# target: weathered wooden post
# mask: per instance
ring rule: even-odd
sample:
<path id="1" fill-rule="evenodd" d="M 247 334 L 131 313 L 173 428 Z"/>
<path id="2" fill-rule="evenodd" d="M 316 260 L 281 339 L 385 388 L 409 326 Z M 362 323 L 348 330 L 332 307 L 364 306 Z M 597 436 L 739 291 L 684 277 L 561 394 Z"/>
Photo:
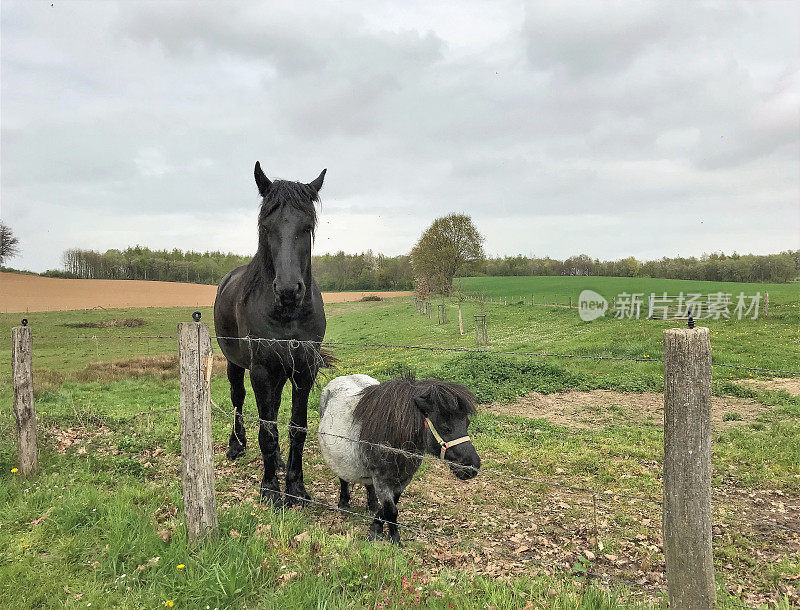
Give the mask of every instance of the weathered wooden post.
<path id="1" fill-rule="evenodd" d="M 14 399 L 13 406 L 18 436 L 18 458 L 20 470 L 23 476 L 31 476 L 36 474 L 39 468 L 38 459 L 35 405 L 33 391 L 32 360 L 33 353 L 32 336 L 31 328 L 27 326 L 27 319 L 22 319 L 22 326 L 12 327 L 12 381 L 14 392 Z"/>
<path id="2" fill-rule="evenodd" d="M 663 538 L 670 607 L 689 610 L 714 608 L 716 597 L 712 545 L 711 496 L 711 438 L 710 415 L 711 387 L 711 354 L 708 328 L 696 328 L 689 312 L 689 328 L 664 330 L 664 481 L 663 504 Z"/>
<path id="3" fill-rule="evenodd" d="M 203 536 L 216 534 L 218 527 L 212 442 L 210 392 L 210 386 L 213 358 L 208 325 L 200 322 L 200 313 L 196 311 L 193 315 L 194 322 L 178 324 L 180 387 L 180 421 L 182 472 L 182 484 L 187 535 L 190 544 Z"/>
<path id="4" fill-rule="evenodd" d="M 542 300 L 543 302 L 543 306 L 547 306 L 546 296 L 543 296 Z"/>
<path id="5" fill-rule="evenodd" d="M 569 303 L 568 305 L 571 310 L 572 307 L 572 298 L 573 297 L 569 296 Z"/>
<path id="6" fill-rule="evenodd" d="M 447 323 L 447 319 L 446 304 L 442 303 L 437 305 L 437 323 L 440 325 Z"/>
<path id="7" fill-rule="evenodd" d="M 764 305 L 763 309 L 764 315 L 765 317 L 768 313 L 769 305 L 769 294 L 765 292 L 764 297 Z"/>
<path id="8" fill-rule="evenodd" d="M 459 305 L 458 315 L 459 321 L 459 329 L 460 335 L 464 335 L 462 316 L 462 312 L 460 304 Z"/>
<path id="9" fill-rule="evenodd" d="M 535 296 L 533 295 L 531 295 L 531 305 L 534 306 L 535 304 Z"/>
<path id="10" fill-rule="evenodd" d="M 488 345 L 488 335 L 486 321 L 486 314 L 474 314 L 475 327 L 476 341 L 476 345 L 480 346 L 483 345 Z"/>

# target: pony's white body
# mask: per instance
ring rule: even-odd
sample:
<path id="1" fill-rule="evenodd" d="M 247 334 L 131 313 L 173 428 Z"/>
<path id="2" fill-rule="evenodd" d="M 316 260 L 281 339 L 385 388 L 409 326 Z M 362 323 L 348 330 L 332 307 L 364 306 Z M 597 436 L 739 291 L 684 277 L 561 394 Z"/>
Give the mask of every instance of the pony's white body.
<path id="1" fill-rule="evenodd" d="M 353 419 L 353 413 L 360 398 L 360 394 L 365 388 L 380 382 L 364 373 L 337 377 L 327 384 L 322 391 L 319 404 L 320 421 L 318 431 L 320 449 L 327 464 L 337 476 L 347 482 L 373 485 L 373 475 L 363 461 L 360 443 L 355 440 L 360 438 L 361 426 Z"/>

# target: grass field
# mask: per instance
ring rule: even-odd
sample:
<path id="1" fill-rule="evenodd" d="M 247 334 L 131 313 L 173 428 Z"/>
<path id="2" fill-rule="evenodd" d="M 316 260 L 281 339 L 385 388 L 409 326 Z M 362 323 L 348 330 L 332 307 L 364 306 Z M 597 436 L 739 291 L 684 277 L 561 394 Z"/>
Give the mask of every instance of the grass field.
<path id="1" fill-rule="evenodd" d="M 608 299 L 623 292 L 660 295 L 666 292 L 671 295 L 694 293 L 706 294 L 720 292 L 729 293 L 735 296 L 742 292 L 746 295 L 769 293 L 771 304 L 797 304 L 800 299 L 800 284 L 762 284 L 643 278 L 587 277 L 538 276 L 540 277 L 484 277 L 456 278 L 455 282 L 466 293 L 500 297 L 523 296 L 528 302 L 533 294 L 540 303 L 543 296 L 552 303 L 556 296 L 563 305 L 570 296 L 575 302 L 583 289 L 594 290 Z"/>
<path id="2" fill-rule="evenodd" d="M 42 476 L 27 482 L 14 473 L 16 454 L 11 409 L 3 408 L 0 423 L 0 593 L 4 607 L 242 608 L 271 607 L 590 608 L 661 606 L 660 510 L 657 503 L 622 497 L 601 500 L 542 483 L 535 485 L 486 474 L 462 484 L 437 463 L 423 466 L 400 505 L 400 522 L 509 554 L 503 555 L 406 533 L 404 550 L 366 541 L 367 522 L 355 516 L 341 516 L 320 507 L 276 512 L 256 504 L 261 465 L 251 424 L 247 460 L 231 465 L 223 459 L 229 426 L 226 416 L 215 416 L 214 431 L 222 537 L 187 550 L 182 522 L 177 414 L 169 412 L 128 419 L 137 413 L 177 406 L 176 323 L 190 320 L 191 308 L 31 313 L 35 350 L 34 362 Z M 466 382 L 483 404 L 469 429 L 487 470 L 658 500 L 661 488 L 662 429 L 636 407 L 637 401 L 662 388 L 660 363 L 456 354 L 417 350 L 337 346 L 340 368 L 328 376 L 361 371 L 384 380 L 410 366 L 419 375 Z M 800 398 L 774 385 L 771 374 L 715 368 L 714 393 L 720 401 L 754 406 L 752 416 L 731 411 L 713 436 L 715 555 L 721 608 L 737 599 L 786 607 L 799 602 L 793 578 L 800 570 L 800 535 L 771 526 L 778 522 L 800 531 Z M 457 303 L 449 301 L 447 326 L 417 314 L 410 299 L 374 303 L 344 303 L 327 306 L 329 341 L 473 347 L 472 313 L 487 312 L 491 349 L 660 359 L 662 330 L 674 322 L 603 319 L 584 324 L 573 309 L 462 303 L 466 335 L 457 334 Z M 709 321 L 715 361 L 797 371 L 800 360 L 800 314 L 791 287 L 770 287 L 771 316 L 760 320 Z M 644 288 L 614 277 L 586 286 L 574 278 L 476 278 L 461 281 L 465 290 L 501 296 L 536 292 L 577 296 L 584 286 L 601 292 L 672 292 L 676 286 Z M 594 424 L 580 426 L 524 414 L 517 398 L 530 392 L 600 392 L 631 398 L 575 407 Z M 335 505 L 337 483 L 320 458 L 310 434 L 305 467 L 308 489 L 316 501 Z M 229 410 L 227 383 L 218 366 L 211 385 L 214 402 Z M 613 582 L 608 586 L 582 578 L 587 569 L 639 583 L 645 590 Z M 1 370 L 0 400 L 11 405 L 8 364 Z M 0 315 L 0 332 L 7 336 L 19 315 Z M 138 319 L 145 324 L 128 328 L 108 325 L 109 320 Z M 255 416 L 255 404 L 248 385 L 245 413 Z M 314 428 L 319 391 L 312 393 L 310 419 Z M 355 490 L 354 510 L 364 511 L 363 490 Z M 541 565 L 540 561 L 569 566 L 567 571 Z M 9 363 L 10 350 L 4 346 L 0 359 Z M 731 290 L 711 283 L 704 291 Z"/>

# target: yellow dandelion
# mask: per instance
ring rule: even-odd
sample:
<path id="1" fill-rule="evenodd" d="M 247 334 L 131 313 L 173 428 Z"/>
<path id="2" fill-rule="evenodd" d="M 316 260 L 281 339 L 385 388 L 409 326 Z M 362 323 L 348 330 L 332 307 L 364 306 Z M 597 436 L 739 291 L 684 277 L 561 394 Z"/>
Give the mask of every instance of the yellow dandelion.
<path id="1" fill-rule="evenodd" d="M 173 600 L 168 600 L 164 601 L 164 607 L 170 607 L 170 608 L 174 606 L 174 604 Z"/>
<path id="2" fill-rule="evenodd" d="M 18 467 L 17 469 L 16 467 L 11 469 L 11 473 L 17 473 L 18 471 Z"/>
<path id="3" fill-rule="evenodd" d="M 180 570 L 181 570 L 185 568 L 185 565 L 183 564 L 179 564 L 175 567 Z"/>

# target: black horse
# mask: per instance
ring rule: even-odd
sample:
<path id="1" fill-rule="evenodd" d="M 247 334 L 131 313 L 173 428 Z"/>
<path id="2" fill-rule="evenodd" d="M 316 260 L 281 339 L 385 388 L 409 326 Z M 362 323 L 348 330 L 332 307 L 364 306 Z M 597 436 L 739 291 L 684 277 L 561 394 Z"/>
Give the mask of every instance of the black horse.
<path id="1" fill-rule="evenodd" d="M 306 434 L 308 397 L 319 368 L 325 365 L 325 358 L 318 346 L 324 337 L 326 322 L 321 293 L 311 274 L 311 247 L 317 219 L 315 205 L 318 201 L 326 170 L 309 184 L 280 180 L 270 181 L 256 161 L 255 179 L 262 202 L 258 220 L 258 250 L 251 262 L 230 272 L 220 281 L 214 307 L 214 319 L 219 345 L 228 362 L 227 371 L 235 413 L 227 456 L 232 460 L 245 453 L 246 441 L 242 410 L 245 394 L 244 379 L 245 369 L 249 369 L 260 420 L 276 421 L 283 388 L 288 378 L 292 385 L 292 407 L 289 433 L 290 445 L 286 467 L 286 497 L 282 496 L 276 473 L 280 460 L 277 425 L 260 422 L 258 437 L 264 468 L 261 490 L 262 498 L 274 504 L 306 504 L 310 497 L 304 488 L 302 458 Z"/>

